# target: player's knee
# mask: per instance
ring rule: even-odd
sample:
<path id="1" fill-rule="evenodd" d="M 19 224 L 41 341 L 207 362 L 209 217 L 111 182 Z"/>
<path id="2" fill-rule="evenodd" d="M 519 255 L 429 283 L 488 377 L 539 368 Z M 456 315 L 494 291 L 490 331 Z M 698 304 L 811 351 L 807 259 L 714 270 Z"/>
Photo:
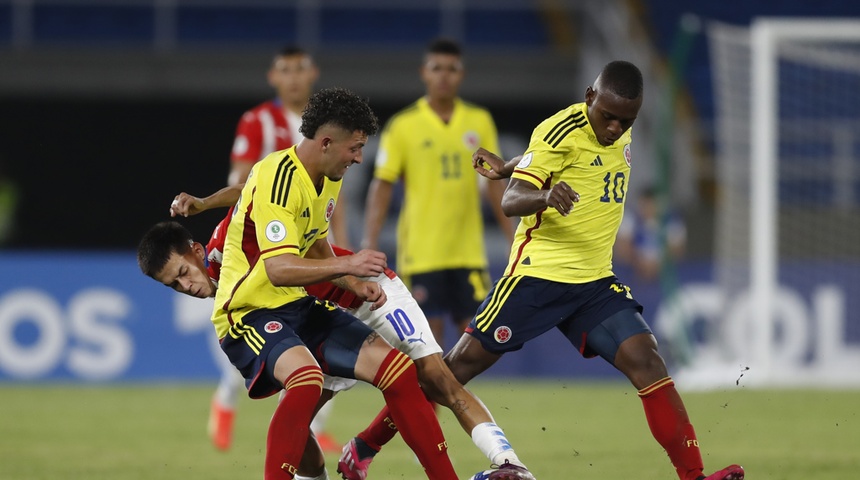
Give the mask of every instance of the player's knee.
<path id="1" fill-rule="evenodd" d="M 656 341 L 651 334 L 641 334 L 624 341 L 619 347 L 616 359 L 616 366 L 631 379 L 634 385 L 648 385 L 669 375 L 664 361 L 658 352 Z"/>

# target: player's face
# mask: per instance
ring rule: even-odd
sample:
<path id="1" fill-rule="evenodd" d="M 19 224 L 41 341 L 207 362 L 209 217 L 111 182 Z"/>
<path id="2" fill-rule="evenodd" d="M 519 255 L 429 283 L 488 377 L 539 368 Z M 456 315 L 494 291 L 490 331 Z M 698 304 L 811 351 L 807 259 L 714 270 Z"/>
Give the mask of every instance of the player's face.
<path id="1" fill-rule="evenodd" d="M 586 99 L 588 119 L 599 143 L 604 146 L 609 146 L 615 143 L 633 124 L 638 114 L 642 101 L 641 95 L 638 99 L 627 99 L 608 91 L 588 87 L 586 94 Z"/>
<path id="2" fill-rule="evenodd" d="M 278 96 L 285 105 L 304 105 L 311 95 L 313 87 L 318 77 L 319 73 L 311 58 L 307 55 L 299 54 L 300 55 L 280 56 L 276 58 L 268 74 L 269 83 L 276 91 Z"/>
<path id="3" fill-rule="evenodd" d="M 357 130 L 352 132 L 337 128 L 332 128 L 332 132 L 324 142 L 323 155 L 325 168 L 324 175 L 331 180 L 340 180 L 345 174 L 348 168 L 354 164 L 360 164 L 363 159 L 363 147 L 367 143 L 368 137 L 365 133 Z"/>
<path id="4" fill-rule="evenodd" d="M 464 76 L 464 68 L 460 57 L 455 55 L 447 54 L 431 53 L 426 56 L 424 64 L 421 70 L 421 76 L 426 87 L 427 95 L 432 99 L 450 100 L 456 97 Z"/>
<path id="5" fill-rule="evenodd" d="M 154 275 L 155 279 L 178 292 L 199 298 L 213 297 L 215 293 L 215 287 L 208 275 L 204 262 L 205 250 L 201 244 L 195 242 L 187 253 L 183 255 L 173 251 L 163 269 Z"/>

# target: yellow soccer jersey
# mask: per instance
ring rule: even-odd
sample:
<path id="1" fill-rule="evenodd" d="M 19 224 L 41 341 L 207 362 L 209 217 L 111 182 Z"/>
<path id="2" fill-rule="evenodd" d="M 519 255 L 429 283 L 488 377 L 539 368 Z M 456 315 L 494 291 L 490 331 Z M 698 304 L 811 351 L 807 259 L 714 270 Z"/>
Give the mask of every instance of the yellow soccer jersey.
<path id="1" fill-rule="evenodd" d="M 318 195 L 312 181 L 298 157 L 294 147 L 270 154 L 254 166 L 244 187 L 227 230 L 219 288 L 216 294 L 213 321 L 219 338 L 223 338 L 232 324 L 240 323 L 243 316 L 256 309 L 278 307 L 307 296 L 303 287 L 275 287 L 270 281 L 264 267 L 264 259 L 284 254 L 303 256 L 316 240 L 327 236 L 331 217 L 342 182 L 325 179 L 322 190 Z"/>
<path id="2" fill-rule="evenodd" d="M 431 109 L 426 99 L 422 98 L 392 117 L 382 133 L 375 168 L 375 177 L 393 183 L 400 179 L 404 180 L 405 196 L 399 218 L 397 232 L 397 269 L 400 274 L 407 275 L 454 268 L 485 268 L 487 263 L 484 245 L 479 176 L 475 175 L 471 166 L 471 155 L 480 146 L 498 153 L 498 140 L 495 126 L 489 111 L 457 99 L 451 121 L 446 124 Z"/>
<path id="3" fill-rule="evenodd" d="M 516 232 L 506 275 L 526 275 L 564 283 L 585 283 L 612 275 L 612 249 L 621 220 L 630 178 L 630 156 L 631 133 L 630 129 L 611 146 L 605 147 L 599 144 L 587 119 L 586 103 L 579 103 L 562 110 L 541 123 L 533 132 L 528 149 L 511 177 L 523 180 L 543 189 L 548 189 L 562 180 L 580 195 L 580 200 L 566 218 L 553 208 L 547 208 L 522 219 Z"/>

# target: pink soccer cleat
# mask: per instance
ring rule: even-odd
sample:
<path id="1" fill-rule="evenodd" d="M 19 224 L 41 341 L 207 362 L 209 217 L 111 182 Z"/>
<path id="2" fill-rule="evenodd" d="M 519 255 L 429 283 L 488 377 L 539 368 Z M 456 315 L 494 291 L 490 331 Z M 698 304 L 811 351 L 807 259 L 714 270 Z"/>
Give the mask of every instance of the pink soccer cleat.
<path id="1" fill-rule="evenodd" d="M 344 480 L 366 480 L 369 466 L 373 459 L 373 456 L 361 459 L 358 453 L 354 437 L 343 447 L 341 456 L 338 462 L 337 471 L 341 475 Z"/>
<path id="2" fill-rule="evenodd" d="M 699 478 L 703 480 L 743 480 L 745 473 L 743 467 L 736 465 L 731 465 L 706 477 L 704 476 Z"/>

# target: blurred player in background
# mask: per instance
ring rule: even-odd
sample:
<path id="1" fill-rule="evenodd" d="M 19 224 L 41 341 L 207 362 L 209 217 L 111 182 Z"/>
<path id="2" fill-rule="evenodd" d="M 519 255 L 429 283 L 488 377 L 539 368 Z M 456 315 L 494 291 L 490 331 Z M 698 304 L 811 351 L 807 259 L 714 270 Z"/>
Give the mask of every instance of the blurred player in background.
<path id="1" fill-rule="evenodd" d="M 245 112 L 239 121 L 231 154 L 231 168 L 228 177 L 228 185 L 244 184 L 253 165 L 270 153 L 286 149 L 297 143 L 303 138 L 300 130 L 302 113 L 307 105 L 315 84 L 319 77 L 319 70 L 310 54 L 298 46 L 285 46 L 273 58 L 267 76 L 268 83 L 275 91 L 276 97 Z M 222 372 L 221 379 L 212 400 L 208 428 L 211 439 L 217 448 L 225 450 L 230 447 L 238 393 L 243 387 L 243 381 L 234 368 L 219 359 L 218 364 Z M 332 452 L 340 451 L 340 444 L 323 430 L 333 404 L 329 403 L 314 419 L 311 428 L 324 450 Z M 349 248 L 346 219 L 340 213 L 332 218 L 333 243 Z"/>
<path id="2" fill-rule="evenodd" d="M 451 40 L 439 39 L 429 44 L 419 73 L 426 87 L 426 95 L 393 116 L 382 133 L 366 204 L 363 248 L 378 248 L 380 235 L 391 202 L 394 183 L 404 181 L 404 200 L 397 226 L 397 268 L 427 316 L 437 341 L 444 346 L 444 317 L 449 314 L 461 332 L 489 288 L 488 262 L 484 246 L 480 184 L 471 171 L 471 154 L 480 144 L 498 148 L 497 132 L 490 112 L 459 99 L 458 91 L 465 75 L 460 46 Z M 510 241 L 513 237 L 513 226 L 498 206 L 506 184 L 501 181 L 483 182 L 501 229 Z"/>
<path id="3" fill-rule="evenodd" d="M 703 475 L 703 463 L 696 434 L 657 347 L 656 340 L 641 314 L 642 308 L 612 271 L 612 249 L 623 213 L 632 160 L 630 130 L 642 104 L 643 82 L 640 70 L 629 62 L 618 61 L 607 64 L 592 85 L 586 89 L 584 103 L 574 104 L 543 121 L 534 131 L 526 154 L 507 163 L 492 153 L 479 148 L 474 157 L 475 170 L 490 178 L 512 178 L 501 203 L 506 215 L 521 217 L 505 274 L 494 286 L 456 346 L 445 357 L 456 377 L 464 384 L 494 364 L 504 353 L 519 350 L 527 341 L 557 328 L 585 358 L 599 355 L 625 374 L 638 391 L 652 434 L 667 453 L 681 480 L 741 480 L 745 476 L 742 467 L 734 464 L 708 476 Z"/>
<path id="4" fill-rule="evenodd" d="M 614 259 L 621 263 L 632 266 L 636 279 L 651 283 L 660 277 L 661 268 L 667 260 L 672 265 L 684 255 L 686 243 L 686 227 L 681 217 L 671 210 L 664 215 L 658 202 L 657 190 L 653 187 L 647 187 L 638 196 L 634 211 L 625 215 L 620 226 L 616 243 Z"/>

